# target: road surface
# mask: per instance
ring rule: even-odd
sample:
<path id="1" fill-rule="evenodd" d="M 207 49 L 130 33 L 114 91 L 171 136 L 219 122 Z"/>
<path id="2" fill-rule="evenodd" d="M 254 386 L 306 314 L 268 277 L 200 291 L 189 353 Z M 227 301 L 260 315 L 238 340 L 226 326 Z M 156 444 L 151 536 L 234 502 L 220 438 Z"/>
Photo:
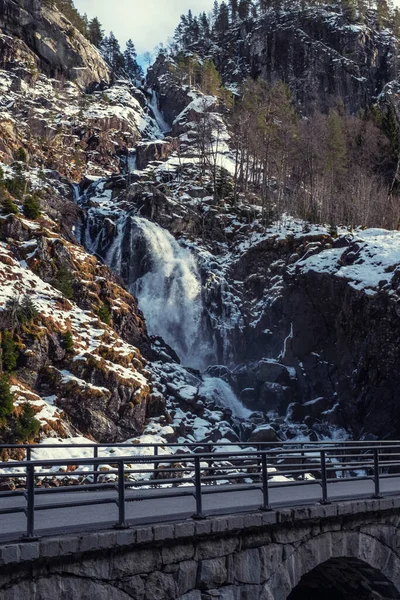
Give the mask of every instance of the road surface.
<path id="1" fill-rule="evenodd" d="M 60 508 L 51 508 L 52 505 L 59 504 L 95 501 L 101 499 L 117 499 L 117 490 L 100 490 L 93 492 L 80 492 L 40 493 L 35 496 L 35 532 L 41 536 L 107 529 L 115 524 L 118 518 L 118 508 L 116 503 Z M 126 490 L 126 519 L 129 524 L 144 524 L 180 520 L 191 517 L 195 511 L 195 500 L 193 496 L 177 497 L 173 496 L 177 489 L 162 490 L 167 497 L 152 499 L 147 498 L 151 494 L 161 494 L 161 490 Z M 240 490 L 240 486 L 225 486 L 230 492 L 215 491 L 216 486 L 203 487 L 203 510 L 206 515 L 231 514 L 241 512 L 248 512 L 259 508 L 262 502 L 261 490 Z M 314 504 L 321 499 L 321 488 L 319 484 L 307 483 L 305 486 L 270 487 L 270 500 L 272 508 L 301 506 Z M 374 491 L 374 486 L 372 480 L 350 481 L 345 480 L 328 484 L 329 500 L 336 501 L 371 497 Z M 0 541 L 11 541 L 19 538 L 26 532 L 26 518 L 24 513 L 0 515 Z M 400 493 L 400 477 L 381 479 L 381 491 L 383 495 L 395 495 Z M 26 507 L 26 502 L 23 497 L 2 497 L 0 501 L 0 509 Z M 179 488 L 187 492 L 192 492 L 191 488 Z M 44 510 L 39 509 L 46 506 Z"/>

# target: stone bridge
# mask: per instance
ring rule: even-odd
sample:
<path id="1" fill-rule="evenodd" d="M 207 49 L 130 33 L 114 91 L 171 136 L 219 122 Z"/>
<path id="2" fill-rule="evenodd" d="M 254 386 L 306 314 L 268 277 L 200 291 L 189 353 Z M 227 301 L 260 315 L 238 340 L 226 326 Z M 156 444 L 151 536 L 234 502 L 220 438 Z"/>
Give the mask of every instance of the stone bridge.
<path id="1" fill-rule="evenodd" d="M 241 514 L 131 528 L 45 538 L 28 542 L 9 543 L 0 547 L 0 600 L 292 600 L 312 600 L 317 598 L 327 600 L 371 600 L 400 598 L 400 496 L 388 498 L 341 502 L 324 505 Z"/>

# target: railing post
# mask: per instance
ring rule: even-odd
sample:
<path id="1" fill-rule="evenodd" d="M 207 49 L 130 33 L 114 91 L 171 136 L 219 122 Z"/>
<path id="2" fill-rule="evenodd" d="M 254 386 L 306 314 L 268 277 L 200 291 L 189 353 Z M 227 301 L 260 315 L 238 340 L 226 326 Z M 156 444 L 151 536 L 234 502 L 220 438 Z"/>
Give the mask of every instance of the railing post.
<path id="1" fill-rule="evenodd" d="M 30 446 L 28 446 L 27 449 L 26 458 L 27 462 L 30 462 L 31 460 L 31 454 L 32 450 Z"/>
<path id="2" fill-rule="evenodd" d="M 379 454 L 379 449 L 375 447 L 374 452 L 374 481 L 375 489 L 373 497 L 374 498 L 378 499 L 382 497 L 380 491 L 380 475 Z"/>
<path id="3" fill-rule="evenodd" d="M 96 484 L 98 483 L 98 470 L 99 466 L 98 463 L 95 463 L 94 466 L 93 471 L 94 469 L 94 477 L 93 481 L 95 485 Z M 94 458 L 97 459 L 98 457 L 98 445 L 94 446 Z"/>
<path id="4" fill-rule="evenodd" d="M 321 471 L 321 475 L 322 495 L 321 504 L 329 504 L 328 496 L 327 481 L 326 455 L 325 450 L 320 451 Z"/>
<path id="5" fill-rule="evenodd" d="M 158 471 L 159 464 L 160 463 L 156 462 L 154 464 L 154 479 L 157 479 L 158 477 L 159 472 Z M 158 457 L 158 446 L 156 445 L 154 445 L 154 456 L 157 457 Z"/>
<path id="6" fill-rule="evenodd" d="M 35 518 L 35 482 L 34 465 L 31 463 L 29 463 L 26 468 L 26 487 L 27 485 L 26 495 L 27 505 L 25 513 L 27 518 L 27 531 L 25 536 L 23 536 L 23 540 L 30 541 L 37 539 L 35 535 L 34 516 Z"/>
<path id="7" fill-rule="evenodd" d="M 212 457 L 208 462 L 208 475 L 211 476 L 213 475 L 213 471 L 212 466 L 213 466 L 213 462 Z M 212 454 L 212 444 L 208 444 L 207 449 L 209 454 Z M 212 482 L 210 480 L 210 486 Z"/>
<path id="8" fill-rule="evenodd" d="M 272 510 L 270 505 L 269 498 L 268 471 L 267 460 L 267 456 L 265 452 L 262 452 L 261 456 L 262 474 L 263 501 L 263 505 L 260 508 L 260 510 L 265 511 L 270 511 Z"/>
<path id="9" fill-rule="evenodd" d="M 201 470 L 200 459 L 199 455 L 194 457 L 195 473 L 195 492 L 196 508 L 196 512 L 193 516 L 194 519 L 204 519 L 205 517 L 203 514 L 202 498 L 201 479 Z"/>
<path id="10" fill-rule="evenodd" d="M 115 528 L 120 529 L 125 529 L 129 528 L 125 520 L 125 481 L 124 464 L 124 460 L 118 460 L 118 499 L 117 503 L 119 512 L 119 516 L 118 523 L 116 523 Z"/>

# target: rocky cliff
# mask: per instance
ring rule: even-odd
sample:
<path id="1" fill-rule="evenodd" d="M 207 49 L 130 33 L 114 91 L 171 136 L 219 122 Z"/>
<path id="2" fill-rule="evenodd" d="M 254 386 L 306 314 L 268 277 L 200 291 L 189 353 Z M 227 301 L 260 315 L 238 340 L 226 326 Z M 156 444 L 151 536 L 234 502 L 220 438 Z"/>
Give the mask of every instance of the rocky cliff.
<path id="1" fill-rule="evenodd" d="M 98 52 L 84 37 L 51 3 L 47 3 L 40 0 L 0 0 L 0 29 L 5 33 L 23 41 L 32 52 L 36 55 L 41 71 L 50 77 L 58 79 L 65 78 L 74 81 L 83 89 L 90 87 L 103 81 L 109 83 L 111 76 L 110 71 Z"/>

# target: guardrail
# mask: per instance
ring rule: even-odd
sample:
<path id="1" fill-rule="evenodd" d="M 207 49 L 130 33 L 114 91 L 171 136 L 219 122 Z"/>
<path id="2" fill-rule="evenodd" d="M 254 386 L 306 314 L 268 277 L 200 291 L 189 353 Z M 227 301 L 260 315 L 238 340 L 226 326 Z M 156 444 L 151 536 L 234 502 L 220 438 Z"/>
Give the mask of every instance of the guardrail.
<path id="1" fill-rule="evenodd" d="M 149 444 L 134 446 L 123 444 L 77 445 L 1 445 L 0 450 L 20 449 L 26 451 L 26 460 L 0 462 L 0 480 L 13 480 L 23 486 L 19 489 L 0 492 L 0 519 L 9 514 L 23 513 L 26 517 L 26 533 L 23 539 L 30 540 L 35 538 L 35 516 L 37 512 L 111 504 L 118 507 L 117 528 L 127 528 L 126 505 L 134 501 L 192 496 L 195 502 L 194 519 L 206 518 L 203 508 L 203 498 L 210 494 L 231 493 L 256 490 L 262 493 L 261 511 L 271 510 L 270 491 L 275 488 L 320 485 L 319 503 L 326 504 L 330 502 L 329 485 L 345 481 L 371 480 L 371 496 L 381 498 L 381 482 L 385 479 L 400 476 L 400 442 L 350 442 L 261 444 L 251 447 L 247 444 L 175 444 L 165 445 Z M 76 450 L 93 448 L 93 457 L 42 460 L 33 456 L 42 449 L 61 450 L 69 447 Z M 37 484 L 50 476 L 56 479 L 81 476 L 85 482 L 44 488 Z M 61 493 L 71 494 L 71 500 L 57 503 L 36 502 L 43 497 Z M 134 456 L 100 456 L 102 450 L 114 448 L 136 451 Z M 24 497 L 24 505 L 1 507 L 3 499 Z M 82 494 L 73 496 L 73 492 L 96 492 L 95 496 Z M 139 453 L 147 451 L 152 448 L 152 455 Z M 137 493 L 142 489 L 146 494 Z M 107 472 L 102 470 L 107 464 Z M 348 498 L 357 498 L 357 494 Z"/>

